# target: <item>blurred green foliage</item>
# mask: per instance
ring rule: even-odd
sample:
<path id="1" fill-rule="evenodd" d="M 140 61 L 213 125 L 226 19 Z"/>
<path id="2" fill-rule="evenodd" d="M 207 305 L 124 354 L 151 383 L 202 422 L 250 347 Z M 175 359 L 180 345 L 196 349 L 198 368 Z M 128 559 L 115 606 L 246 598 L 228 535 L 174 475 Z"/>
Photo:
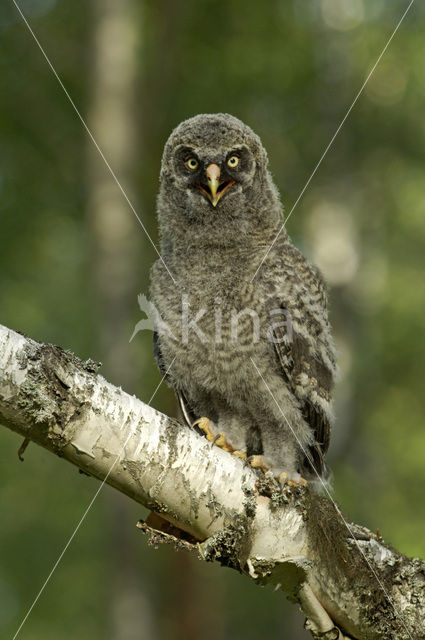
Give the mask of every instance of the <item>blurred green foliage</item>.
<path id="1" fill-rule="evenodd" d="M 321 266 L 331 285 L 332 320 L 340 353 L 341 375 L 336 408 L 338 421 L 331 453 L 336 497 L 348 517 L 375 529 L 405 554 L 425 557 L 423 494 L 425 483 L 424 374 L 425 346 L 423 263 L 425 240 L 425 143 L 424 6 L 415 2 L 290 219 L 288 229 L 300 248 Z M 148 0 L 134 4 L 139 33 L 135 155 L 131 187 L 140 205 L 140 214 L 150 233 L 156 238 L 155 198 L 162 147 L 171 129 L 185 118 L 200 112 L 228 111 L 250 124 L 263 140 L 288 213 L 406 7 L 407 1 L 272 0 L 267 3 Z M 92 273 L 95 238 L 86 216 L 88 136 L 11 1 L 0 6 L 2 96 L 0 102 L 0 322 L 40 340 L 57 343 L 84 358 L 104 359 L 97 329 L 99 319 Z M 1 429 L 0 636 L 12 637 L 96 490 L 97 484 L 33 445 L 27 451 L 23 465 L 17 460 L 18 437 Z M 152 637 L 169 637 L 179 619 L 178 594 L 186 589 L 199 616 L 206 620 L 205 638 L 307 637 L 280 595 L 258 589 L 241 576 L 197 563 L 183 573 L 172 549 L 150 550 L 133 525 L 142 514 L 138 505 L 130 505 L 120 526 L 130 529 L 138 551 L 133 562 L 140 570 L 153 621 Z M 111 599 L 113 575 L 107 561 L 114 546 L 108 498 L 112 490 L 105 487 L 19 635 L 24 640 L 113 637 L 106 603 Z M 86 112 L 92 91 L 90 71 L 94 23 L 90 5 L 60 0 L 20 0 L 21 7 L 83 116 Z M 133 344 L 141 364 L 128 391 L 147 401 L 160 379 L 151 356 L 150 336 L 142 335 Z M 126 342 L 140 317 L 136 297 L 147 290 L 148 270 L 156 255 L 145 239 L 135 270 L 139 275 L 132 313 L 125 321 L 128 332 L 116 338 Z M 170 391 L 162 387 L 153 405 L 170 412 L 172 405 Z M 133 218 L 134 234 L 144 233 Z"/>

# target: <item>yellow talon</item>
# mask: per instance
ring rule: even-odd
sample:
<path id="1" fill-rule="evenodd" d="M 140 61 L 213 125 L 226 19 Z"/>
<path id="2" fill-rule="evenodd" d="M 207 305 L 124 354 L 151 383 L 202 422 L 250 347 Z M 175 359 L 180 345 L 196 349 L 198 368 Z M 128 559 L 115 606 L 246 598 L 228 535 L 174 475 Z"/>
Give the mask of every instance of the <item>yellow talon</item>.
<path id="1" fill-rule="evenodd" d="M 300 475 L 300 479 L 296 481 L 297 480 L 288 479 L 288 475 L 286 472 L 282 472 L 277 478 L 278 481 L 282 486 L 287 485 L 296 487 L 299 486 L 305 486 L 307 485 L 307 481 L 303 478 Z"/>
<path id="2" fill-rule="evenodd" d="M 210 442 L 214 441 L 215 437 L 210 428 L 211 421 L 206 417 L 201 417 L 193 423 L 193 427 L 197 426 L 196 427 L 205 433 L 206 437 Z"/>
<path id="3" fill-rule="evenodd" d="M 261 455 L 253 455 L 249 457 L 249 461 L 250 465 L 254 468 L 259 468 L 263 471 L 265 472 L 269 469 L 264 464 L 264 463 L 263 459 Z"/>
<path id="4" fill-rule="evenodd" d="M 301 476 L 299 481 L 289 480 L 287 482 L 288 485 L 296 487 L 301 486 L 305 486 L 308 484 L 306 480 L 302 477 Z"/>
<path id="5" fill-rule="evenodd" d="M 216 445 L 222 449 L 228 452 L 233 453 L 234 449 L 228 441 L 225 434 L 220 432 L 215 436 L 210 427 L 211 423 L 211 420 L 205 417 L 201 417 L 192 424 L 193 427 L 196 427 L 204 433 L 208 441 Z"/>
<path id="6" fill-rule="evenodd" d="M 288 477 L 286 472 L 282 472 L 278 477 L 278 481 L 282 486 L 286 484 L 288 481 Z"/>
<path id="7" fill-rule="evenodd" d="M 215 444 L 224 450 L 229 452 L 233 452 L 233 448 L 231 446 L 227 441 L 226 437 L 224 433 L 220 433 L 213 439 L 213 443 Z"/>

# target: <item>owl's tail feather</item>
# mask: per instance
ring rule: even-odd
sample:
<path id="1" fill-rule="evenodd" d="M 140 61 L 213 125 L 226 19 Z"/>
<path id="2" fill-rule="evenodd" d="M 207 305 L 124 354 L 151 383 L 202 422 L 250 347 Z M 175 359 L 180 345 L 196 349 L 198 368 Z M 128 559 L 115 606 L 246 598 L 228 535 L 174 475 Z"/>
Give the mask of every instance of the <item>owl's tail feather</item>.
<path id="1" fill-rule="evenodd" d="M 323 450 L 320 444 L 316 444 L 309 447 L 303 462 L 303 466 L 307 474 L 312 477 L 312 479 L 316 478 L 317 480 L 320 478 L 326 480 L 330 474 L 330 470 L 326 462 L 323 454 Z"/>
<path id="2" fill-rule="evenodd" d="M 304 458 L 302 475 L 307 478 L 309 482 L 318 493 L 325 493 L 332 490 L 332 473 L 330 468 L 326 462 L 324 457 L 322 448 L 320 444 L 316 444 L 308 448 L 307 454 Z"/>

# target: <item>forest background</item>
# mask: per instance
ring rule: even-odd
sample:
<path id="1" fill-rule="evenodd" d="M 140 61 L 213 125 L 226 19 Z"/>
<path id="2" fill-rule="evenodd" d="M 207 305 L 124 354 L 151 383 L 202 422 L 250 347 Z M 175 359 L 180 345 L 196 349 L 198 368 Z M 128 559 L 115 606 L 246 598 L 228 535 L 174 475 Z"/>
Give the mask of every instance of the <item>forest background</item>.
<path id="1" fill-rule="evenodd" d="M 148 292 L 149 268 L 157 255 L 135 215 L 135 211 L 156 244 L 155 204 L 162 148 L 172 128 L 187 117 L 204 112 L 229 112 L 244 120 L 261 136 L 288 214 L 408 4 L 400 0 L 271 0 L 263 3 L 181 0 L 92 0 L 82 3 L 60 0 L 16 0 L 135 209 L 129 206 L 13 3 L 6 0 L 0 6 L 0 323 L 44 342 L 51 342 L 103 363 L 101 374 L 148 403 L 160 380 L 152 355 L 150 332 L 141 332 L 129 343 L 135 324 L 143 317 L 136 295 Z M 382 533 L 385 539 L 407 555 L 425 557 L 423 493 L 425 483 L 424 374 L 425 348 L 424 304 L 425 190 L 425 73 L 425 6 L 414 3 L 289 220 L 287 228 L 296 245 L 321 268 L 330 286 L 330 307 L 341 372 L 336 394 L 337 421 L 329 457 L 334 473 L 334 495 L 348 517 Z M 242 576 L 165 547 L 153 550 L 134 525 L 145 510 L 105 485 L 20 633 L 21 640 L 86 640 L 239 639 L 306 639 L 301 615 L 277 593 L 257 587 Z M 12 638 L 99 485 L 33 444 L 28 448 L 23 465 L 16 457 L 20 442 L 11 431 L 0 429 L 0 636 Z M 151 404 L 170 415 L 177 411 L 172 392 L 163 384 Z"/>

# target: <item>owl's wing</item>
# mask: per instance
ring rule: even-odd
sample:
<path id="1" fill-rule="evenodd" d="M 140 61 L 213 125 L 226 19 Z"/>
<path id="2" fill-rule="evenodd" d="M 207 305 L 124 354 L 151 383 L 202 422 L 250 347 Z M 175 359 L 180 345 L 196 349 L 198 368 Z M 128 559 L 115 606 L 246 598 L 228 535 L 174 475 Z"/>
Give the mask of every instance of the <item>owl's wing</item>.
<path id="1" fill-rule="evenodd" d="M 316 470 L 320 476 L 328 475 L 324 457 L 329 445 L 332 415 L 330 404 L 334 372 L 333 348 L 327 318 L 325 286 L 320 276 L 313 267 L 304 263 L 302 268 L 308 270 L 301 281 L 299 294 L 292 308 L 295 313 L 291 314 L 291 306 L 280 297 L 278 304 L 287 316 L 287 322 L 274 328 L 273 333 L 274 347 L 281 370 L 283 378 L 299 402 L 304 419 L 310 426 L 314 434 L 315 443 L 306 451 L 305 465 Z M 302 323 L 297 317 L 297 312 L 302 308 Z"/>
<path id="2" fill-rule="evenodd" d="M 164 361 L 163 356 L 161 351 L 160 340 L 158 332 L 154 330 L 153 333 L 153 353 L 156 364 L 162 376 L 166 377 L 167 370 Z"/>
<path id="3" fill-rule="evenodd" d="M 316 470 L 320 476 L 326 475 L 326 466 L 324 457 L 329 445 L 331 421 L 330 406 L 330 397 L 333 374 L 317 353 L 312 353 L 310 344 L 302 335 L 293 330 L 291 341 L 280 327 L 274 330 L 274 346 L 284 379 L 300 403 L 303 416 L 313 431 L 315 443 L 306 451 L 306 464 Z"/>
<path id="4" fill-rule="evenodd" d="M 153 335 L 153 353 L 156 364 L 164 380 L 169 383 L 172 383 L 167 374 L 167 368 L 161 350 L 160 338 L 158 332 L 154 330 Z M 190 427 L 196 419 L 183 392 L 179 390 L 174 389 L 182 414 L 184 419 Z"/>

